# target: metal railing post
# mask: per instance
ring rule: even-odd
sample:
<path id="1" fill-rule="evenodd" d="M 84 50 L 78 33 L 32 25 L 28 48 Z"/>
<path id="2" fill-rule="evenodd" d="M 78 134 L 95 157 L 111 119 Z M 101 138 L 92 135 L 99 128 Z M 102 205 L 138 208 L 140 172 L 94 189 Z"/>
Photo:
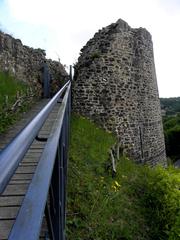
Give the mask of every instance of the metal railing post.
<path id="1" fill-rule="evenodd" d="M 66 216 L 66 194 L 67 178 L 67 173 L 68 155 L 69 139 L 69 129 L 68 124 L 69 126 L 68 111 L 68 101 L 67 103 L 65 115 L 64 122 L 64 135 L 65 139 L 64 154 L 64 164 L 63 162 L 64 168 L 64 217 L 63 215 L 64 219 L 64 228 L 65 230 Z M 68 99 L 69 101 L 69 97 L 68 95 Z"/>
<path id="2" fill-rule="evenodd" d="M 60 147 L 60 167 L 59 171 L 60 177 L 59 185 L 58 187 L 60 191 L 60 234 L 61 238 L 59 239 L 64 240 L 64 218 L 63 220 L 64 212 L 64 206 L 63 208 L 64 204 L 64 168 L 63 164 L 64 154 L 64 121 L 63 119 L 62 132 L 61 130 Z"/>
<path id="3" fill-rule="evenodd" d="M 72 65 L 70 65 L 70 71 L 69 75 L 70 77 L 70 81 L 72 81 L 72 77 L 73 79 L 72 74 Z"/>

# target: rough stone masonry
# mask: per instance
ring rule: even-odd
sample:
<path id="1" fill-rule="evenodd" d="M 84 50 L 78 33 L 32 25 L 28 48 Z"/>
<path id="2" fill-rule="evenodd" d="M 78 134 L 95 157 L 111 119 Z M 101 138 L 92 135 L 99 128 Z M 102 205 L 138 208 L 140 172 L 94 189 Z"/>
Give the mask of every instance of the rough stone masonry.
<path id="1" fill-rule="evenodd" d="M 120 19 L 118 21 L 102 29 L 94 35 L 81 50 L 81 54 L 75 67 L 75 72 L 73 88 L 73 105 L 75 112 L 79 113 L 93 120 L 101 125 L 105 129 L 113 132 L 117 135 L 124 152 L 137 162 L 153 165 L 160 163 L 166 166 L 166 157 L 160 106 L 156 76 L 153 52 L 153 46 L 150 33 L 145 29 L 141 28 L 135 29 L 131 28 L 127 23 Z"/>

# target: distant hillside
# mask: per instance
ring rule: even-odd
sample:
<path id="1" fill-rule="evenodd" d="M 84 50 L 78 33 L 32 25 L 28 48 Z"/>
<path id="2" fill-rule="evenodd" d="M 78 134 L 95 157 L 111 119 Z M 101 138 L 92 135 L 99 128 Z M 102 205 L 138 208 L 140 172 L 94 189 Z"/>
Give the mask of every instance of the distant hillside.
<path id="1" fill-rule="evenodd" d="M 166 115 L 173 115 L 179 113 L 180 113 L 180 97 L 175 97 L 177 98 L 160 98 L 161 108 L 161 109 L 166 111 Z"/>

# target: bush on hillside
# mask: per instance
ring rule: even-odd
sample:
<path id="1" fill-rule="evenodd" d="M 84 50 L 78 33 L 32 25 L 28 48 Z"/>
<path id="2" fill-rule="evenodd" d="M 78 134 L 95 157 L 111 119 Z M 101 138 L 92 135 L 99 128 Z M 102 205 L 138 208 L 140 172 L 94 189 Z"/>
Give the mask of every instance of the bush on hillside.
<path id="1" fill-rule="evenodd" d="M 145 214 L 147 223 L 149 227 L 149 233 L 150 239 L 175 239 L 179 239 L 180 235 L 180 171 L 172 167 L 165 169 L 159 166 L 153 169 L 146 167 L 142 167 L 138 175 L 138 178 L 134 185 L 135 193 L 140 200 Z"/>

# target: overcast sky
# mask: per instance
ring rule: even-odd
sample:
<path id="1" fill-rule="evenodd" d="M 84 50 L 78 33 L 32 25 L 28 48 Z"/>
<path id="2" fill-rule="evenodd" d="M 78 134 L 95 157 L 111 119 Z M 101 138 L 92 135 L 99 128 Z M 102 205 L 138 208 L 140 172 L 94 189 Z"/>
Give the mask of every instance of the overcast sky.
<path id="1" fill-rule="evenodd" d="M 132 27 L 144 27 L 152 34 L 153 42 L 157 77 L 159 89 L 160 97 L 175 97 L 180 96 L 180 5 L 180 0 L 0 0 L 0 28 L 4 31 L 11 34 L 16 38 L 20 38 L 24 44 L 32 47 L 45 49 L 48 57 L 54 59 L 60 58 L 62 64 L 70 65 L 77 61 L 80 50 L 93 35 L 100 29 L 116 21 L 120 18 L 126 21 Z"/>

